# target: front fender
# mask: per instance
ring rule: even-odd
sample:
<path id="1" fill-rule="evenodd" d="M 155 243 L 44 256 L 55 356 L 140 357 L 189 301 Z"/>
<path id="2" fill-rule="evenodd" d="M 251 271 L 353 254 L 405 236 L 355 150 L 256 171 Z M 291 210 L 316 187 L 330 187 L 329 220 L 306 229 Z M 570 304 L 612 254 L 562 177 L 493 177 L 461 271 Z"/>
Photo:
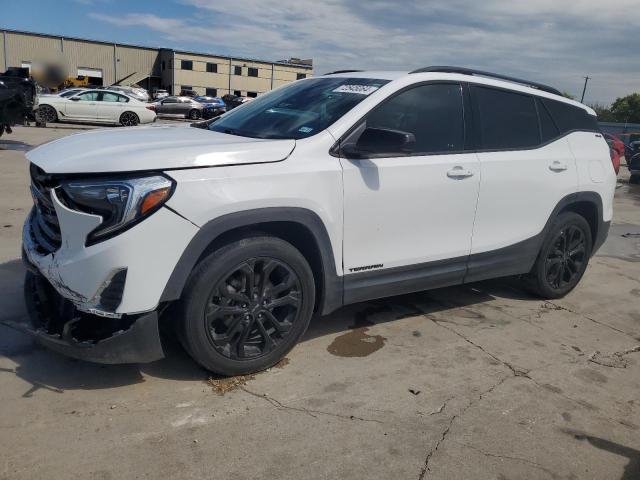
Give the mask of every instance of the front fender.
<path id="1" fill-rule="evenodd" d="M 161 301 L 173 301 L 179 299 L 190 274 L 209 246 L 224 233 L 243 227 L 256 226 L 267 223 L 276 222 L 292 222 L 302 225 L 312 234 L 320 253 L 322 265 L 322 294 L 319 304 L 319 311 L 323 314 L 327 314 L 343 305 L 343 294 L 342 279 L 336 274 L 334 255 L 328 233 L 322 221 L 317 214 L 307 209 L 295 207 L 268 207 L 237 212 L 223 215 L 203 225 L 190 242 L 177 263 L 172 273 L 161 297 Z"/>

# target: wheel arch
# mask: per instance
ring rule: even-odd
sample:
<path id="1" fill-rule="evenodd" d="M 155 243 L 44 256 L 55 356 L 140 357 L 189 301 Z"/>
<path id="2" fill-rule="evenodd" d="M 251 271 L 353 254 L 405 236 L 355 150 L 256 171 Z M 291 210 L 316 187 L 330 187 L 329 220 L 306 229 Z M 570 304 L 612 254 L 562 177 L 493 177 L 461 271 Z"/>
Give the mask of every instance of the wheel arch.
<path id="1" fill-rule="evenodd" d="M 314 212 L 308 209 L 291 207 L 268 207 L 227 214 L 210 221 L 201 227 L 189 244 L 175 266 L 161 297 L 160 302 L 172 301 L 180 298 L 188 278 L 193 269 L 205 256 L 224 245 L 248 236 L 265 234 L 280 238 L 290 243 L 302 253 L 308 261 L 313 272 L 316 286 L 316 310 L 322 314 L 330 313 L 342 305 L 342 281 L 336 272 L 333 250 L 327 231 L 320 217 Z"/>
<path id="2" fill-rule="evenodd" d="M 551 217 L 556 218 L 559 214 L 566 212 L 574 212 L 585 218 L 590 227 L 592 238 L 592 254 L 596 252 L 606 238 L 608 231 L 609 222 L 604 222 L 603 217 L 603 205 L 602 198 L 599 193 L 591 191 L 584 191 L 575 193 L 563 198 L 556 208 L 555 214 Z"/>
<path id="3" fill-rule="evenodd" d="M 124 114 L 130 113 L 134 115 L 135 115 L 138 120 L 138 123 L 140 123 L 140 116 L 136 111 L 132 110 L 125 110 L 119 115 L 118 119 L 118 123 L 121 124 L 122 118 Z"/>
<path id="4" fill-rule="evenodd" d="M 59 108 L 54 104 L 40 101 L 38 105 L 38 108 L 45 106 L 46 107 L 52 108 L 55 112 L 57 117 L 61 116 L 61 112 Z"/>

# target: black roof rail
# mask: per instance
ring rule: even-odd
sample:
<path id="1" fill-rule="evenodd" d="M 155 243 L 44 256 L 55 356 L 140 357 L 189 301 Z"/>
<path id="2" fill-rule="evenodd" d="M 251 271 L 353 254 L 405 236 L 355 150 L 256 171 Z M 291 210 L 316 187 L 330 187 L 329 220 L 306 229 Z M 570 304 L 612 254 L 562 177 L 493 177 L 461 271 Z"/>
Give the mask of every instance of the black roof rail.
<path id="1" fill-rule="evenodd" d="M 322 75 L 328 75 L 345 73 L 361 72 L 364 70 L 358 70 L 349 69 L 345 70 L 340 70 L 329 72 Z"/>
<path id="2" fill-rule="evenodd" d="M 470 68 L 450 66 L 431 66 L 411 71 L 410 74 L 419 73 L 437 72 L 444 73 L 455 73 L 467 75 L 474 75 L 498 79 L 520 84 L 550 93 L 562 96 L 562 93 L 558 90 L 552 87 L 539 83 L 513 77 Z"/>

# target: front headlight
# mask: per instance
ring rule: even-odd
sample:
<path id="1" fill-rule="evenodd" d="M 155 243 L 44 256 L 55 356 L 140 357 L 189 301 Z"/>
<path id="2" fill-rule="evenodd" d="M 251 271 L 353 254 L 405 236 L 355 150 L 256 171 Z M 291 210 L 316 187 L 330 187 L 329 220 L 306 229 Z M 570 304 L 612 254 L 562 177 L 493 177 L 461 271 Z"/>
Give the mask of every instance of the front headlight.
<path id="1" fill-rule="evenodd" d="M 93 244 L 115 235 L 129 228 L 156 211 L 170 198 L 175 185 L 174 181 L 163 175 L 157 174 L 133 178 L 107 179 L 69 180 L 61 182 L 61 188 L 64 193 L 62 197 L 69 208 L 101 216 L 102 220 L 101 224 L 88 235 L 87 245 Z"/>

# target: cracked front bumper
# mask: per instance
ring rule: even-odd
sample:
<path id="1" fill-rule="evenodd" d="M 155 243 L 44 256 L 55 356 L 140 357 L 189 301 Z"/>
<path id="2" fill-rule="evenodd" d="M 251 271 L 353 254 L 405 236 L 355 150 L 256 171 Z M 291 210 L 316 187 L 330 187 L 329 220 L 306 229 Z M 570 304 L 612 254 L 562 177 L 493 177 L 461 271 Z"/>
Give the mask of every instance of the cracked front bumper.
<path id="1" fill-rule="evenodd" d="M 126 315 L 121 318 L 104 318 L 79 311 L 71 302 L 60 295 L 42 275 L 34 272 L 32 264 L 25 277 L 24 294 L 31 325 L 10 325 L 30 334 L 42 345 L 61 354 L 82 360 L 104 364 L 147 363 L 164 358 L 164 354 L 159 333 L 158 315 L 155 311 L 140 315 Z"/>
<path id="2" fill-rule="evenodd" d="M 52 200 L 60 226 L 61 246 L 52 253 L 40 252 L 32 230 L 33 211 L 26 220 L 23 229 L 23 252 L 28 261 L 56 289 L 59 294 L 72 302 L 78 308 L 86 312 L 108 317 L 120 317 L 127 314 L 150 312 L 158 308 L 160 298 L 172 272 L 182 253 L 199 228 L 170 210 L 162 208 L 138 224 L 116 236 L 91 246 L 85 246 L 86 237 L 100 222 L 100 217 L 69 209 L 59 201 L 53 191 Z"/>

